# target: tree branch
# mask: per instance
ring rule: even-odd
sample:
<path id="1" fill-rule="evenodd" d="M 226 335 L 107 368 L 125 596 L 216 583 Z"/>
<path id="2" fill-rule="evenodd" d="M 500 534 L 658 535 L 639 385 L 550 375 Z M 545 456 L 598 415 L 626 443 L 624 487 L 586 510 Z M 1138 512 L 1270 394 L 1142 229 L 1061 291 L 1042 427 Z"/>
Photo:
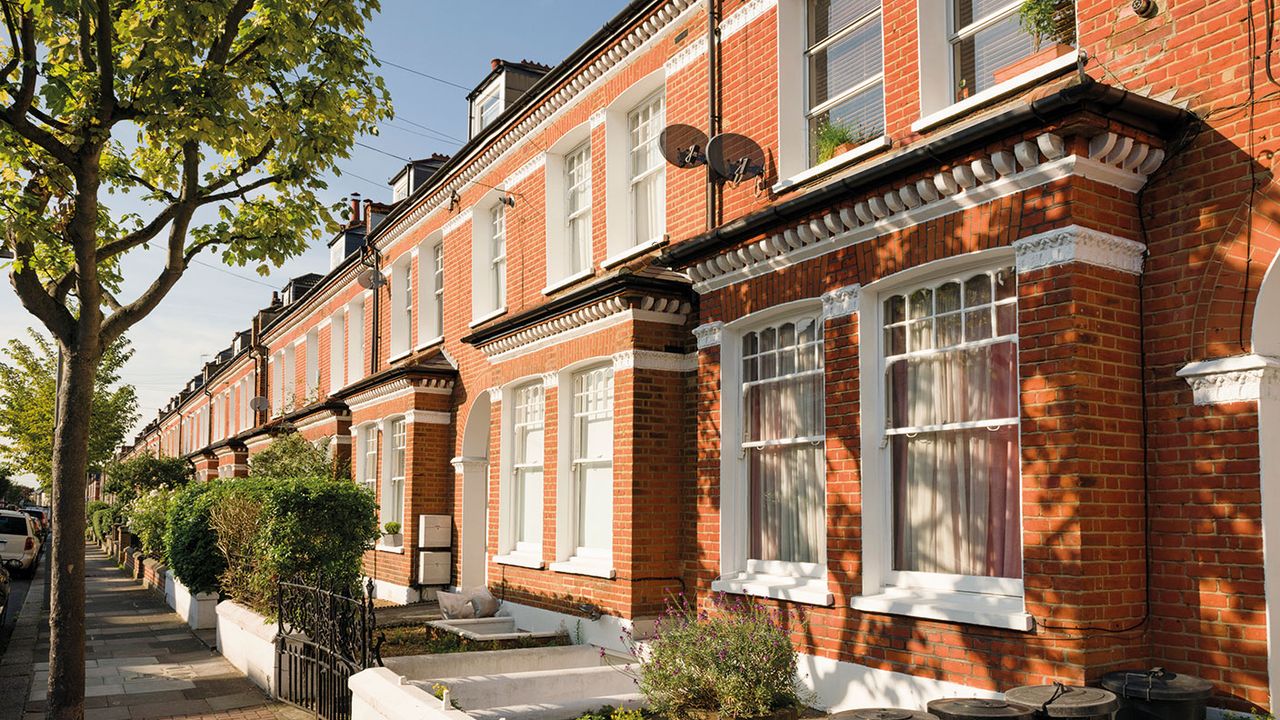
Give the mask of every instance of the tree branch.
<path id="1" fill-rule="evenodd" d="M 235 199 L 242 197 L 254 190 L 281 181 L 283 176 L 276 174 L 260 178 L 246 185 L 238 187 L 234 190 L 224 192 L 205 195 L 201 200 L 202 205 L 226 200 Z"/>
<path id="2" fill-rule="evenodd" d="M 0 119 L 14 129 L 19 135 L 43 149 L 66 167 L 74 168 L 79 164 L 71 149 L 48 131 L 32 125 L 27 115 L 33 105 L 36 88 L 38 71 L 34 22 L 30 11 L 22 11 L 19 42 L 22 61 L 22 73 L 20 87 L 11 106 L 0 110 Z"/>
<path id="3" fill-rule="evenodd" d="M 97 63 L 99 71 L 99 118 L 104 125 L 110 125 L 117 103 L 114 86 L 115 76 L 113 45 L 113 19 L 111 13 L 111 3 L 106 0 L 97 0 L 98 12 L 96 33 L 97 37 Z"/>
<path id="4" fill-rule="evenodd" d="M 105 244 L 99 248 L 98 255 L 99 262 L 103 262 L 146 243 L 155 238 L 164 227 L 175 218 L 182 209 L 184 202 L 176 201 L 167 206 L 148 223 L 134 232 L 129 233 L 114 241 Z"/>
<path id="5" fill-rule="evenodd" d="M 207 62 L 219 66 L 225 66 L 231 49 L 240 32 L 240 23 L 253 8 L 256 0 L 238 0 L 228 13 L 223 25 L 223 33 L 211 48 L 207 57 Z"/>
<path id="6" fill-rule="evenodd" d="M 263 162 L 274 147 L 276 143 L 275 139 L 269 139 L 255 155 L 244 159 L 236 169 L 209 183 L 205 188 L 205 192 L 212 192 L 220 189 L 240 179 L 250 172 Z"/>

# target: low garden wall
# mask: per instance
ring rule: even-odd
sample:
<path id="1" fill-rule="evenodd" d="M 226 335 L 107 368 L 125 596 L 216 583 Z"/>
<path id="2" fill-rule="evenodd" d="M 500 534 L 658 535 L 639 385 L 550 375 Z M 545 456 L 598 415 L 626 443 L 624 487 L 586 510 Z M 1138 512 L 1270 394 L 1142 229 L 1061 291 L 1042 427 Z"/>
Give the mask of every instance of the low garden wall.
<path id="1" fill-rule="evenodd" d="M 352 720 L 473 720 L 467 713 L 447 707 L 442 701 L 419 687 L 411 684 L 404 684 L 404 678 L 386 667 L 366 669 L 349 678 L 348 685 L 352 692 Z"/>
<path id="2" fill-rule="evenodd" d="M 275 642 L 277 634 L 277 625 L 247 607 L 229 600 L 216 604 L 216 634 L 218 651 L 237 669 L 272 697 L 276 696 Z"/>
<path id="3" fill-rule="evenodd" d="M 193 630 L 212 629 L 217 626 L 217 613 L 218 597 L 216 593 L 192 593 L 173 572 L 168 572 L 164 586 L 166 601 L 169 605 Z"/>

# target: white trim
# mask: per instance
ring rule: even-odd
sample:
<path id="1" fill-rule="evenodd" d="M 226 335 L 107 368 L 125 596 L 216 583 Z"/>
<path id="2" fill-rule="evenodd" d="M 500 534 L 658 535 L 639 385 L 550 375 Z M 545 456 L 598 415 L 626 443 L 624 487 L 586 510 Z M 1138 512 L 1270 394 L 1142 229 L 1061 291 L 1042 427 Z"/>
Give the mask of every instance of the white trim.
<path id="1" fill-rule="evenodd" d="M 442 343 L 444 339 L 443 335 L 439 335 L 426 341 L 414 348 L 414 352 L 421 351 L 433 347 Z"/>
<path id="2" fill-rule="evenodd" d="M 473 320 L 469 323 L 469 327 L 474 328 L 500 316 L 507 312 L 507 308 L 504 306 L 490 312 L 480 317 Z"/>
<path id="3" fill-rule="evenodd" d="M 856 283 L 851 285 L 831 290 L 822 294 L 821 299 L 823 307 L 821 316 L 824 320 L 850 316 L 858 312 L 860 285 Z"/>
<path id="4" fill-rule="evenodd" d="M 453 419 L 452 413 L 447 411 L 413 410 L 407 410 L 404 414 L 407 423 L 411 425 L 420 423 L 427 424 L 448 425 L 452 423 Z"/>
<path id="5" fill-rule="evenodd" d="M 851 164 L 868 156 L 892 146 L 892 141 L 888 136 L 883 135 L 878 138 L 865 142 L 843 153 L 779 181 L 771 188 L 775 194 L 781 194 L 819 177 Z"/>
<path id="6" fill-rule="evenodd" d="M 396 604 L 405 605 L 415 602 L 421 601 L 423 595 L 422 591 L 399 585 L 384 580 L 373 578 L 374 588 L 374 597 L 378 599 L 387 600 Z"/>
<path id="7" fill-rule="evenodd" d="M 699 35 L 678 51 L 664 63 L 664 72 L 667 77 L 671 77 L 684 68 L 690 65 L 698 58 L 707 52 L 708 44 L 706 35 Z"/>
<path id="8" fill-rule="evenodd" d="M 1195 405 L 1201 405 L 1258 401 L 1262 399 L 1280 399 L 1280 358 L 1251 354 L 1189 363 L 1176 372 L 1177 376 L 1185 379 L 1192 389 Z"/>
<path id="9" fill-rule="evenodd" d="M 851 607 L 859 611 L 947 621 L 1030 632 L 1034 626 L 1034 618 L 1026 612 L 1023 598 L 963 592 L 932 591 L 915 588 L 886 587 L 880 594 L 854 596 L 851 601 Z"/>
<path id="10" fill-rule="evenodd" d="M 1046 132 L 1033 141 L 1020 141 L 1009 150 L 998 151 L 924 179 L 901 185 L 886 193 L 869 196 L 849 207 L 833 208 L 822 216 L 808 219 L 782 229 L 765 238 L 696 262 L 688 269 L 697 292 L 706 293 L 931 220 L 1068 177 L 1087 177 L 1132 191 L 1140 188 L 1163 155 L 1162 151 L 1126 138 L 1127 142 L 1118 141 L 1113 133 L 1103 133 L 1093 138 L 1090 158 L 1065 154 L 1065 145 L 1061 137 Z"/>
<path id="11" fill-rule="evenodd" d="M 403 545 L 399 546 L 393 546 L 385 545 L 380 542 L 375 545 L 375 550 L 379 552 L 397 554 L 403 555 L 405 553 L 405 549 Z"/>
<path id="12" fill-rule="evenodd" d="M 1080 52 L 1076 50 L 1056 58 L 975 94 L 970 97 L 950 105 L 917 120 L 911 124 L 910 130 L 919 133 L 971 112 L 976 109 L 1040 81 L 1064 72 L 1076 66 L 1079 62 Z"/>
<path id="13" fill-rule="evenodd" d="M 589 117 L 588 121 L 590 129 L 595 129 L 604 123 L 606 118 L 606 110 L 602 108 L 593 112 Z"/>
<path id="14" fill-rule="evenodd" d="M 469 207 L 464 209 L 451 219 L 444 223 L 442 230 L 442 235 L 446 235 L 450 234 L 458 229 L 463 225 L 472 220 L 472 208 Z"/>
<path id="15" fill-rule="evenodd" d="M 509 191 L 530 177 L 546 165 L 547 157 L 547 153 L 541 152 L 536 155 L 519 168 L 502 182 L 499 186 L 505 191 Z"/>
<path id="16" fill-rule="evenodd" d="M 720 37 L 722 42 L 746 27 L 753 21 L 777 5 L 778 0 L 750 0 L 722 20 L 720 26 Z"/>
<path id="17" fill-rule="evenodd" d="M 545 564 L 540 557 L 514 551 L 508 554 L 495 556 L 491 560 L 497 564 L 541 570 L 545 568 Z"/>
<path id="18" fill-rule="evenodd" d="M 829 607 L 834 606 L 834 596 L 830 591 L 826 577 L 817 578 L 794 576 L 774 576 L 763 574 L 742 572 L 730 577 L 720 578 L 713 581 L 711 585 L 712 591 L 745 595 Z"/>
<path id="19" fill-rule="evenodd" d="M 592 276 L 595 271 L 595 267 L 590 267 L 579 272 L 556 281 L 549 284 L 541 290 L 542 294 L 549 295 L 554 292 L 574 284 Z"/>
<path id="20" fill-rule="evenodd" d="M 387 361 L 389 363 L 393 363 L 402 360 L 411 356 L 414 352 L 411 348 L 403 351 L 389 357 Z"/>
<path id="21" fill-rule="evenodd" d="M 696 326 L 692 332 L 695 337 L 697 350 L 703 350 L 712 347 L 718 347 L 721 343 L 724 323 L 720 321 L 715 321 Z"/>
<path id="22" fill-rule="evenodd" d="M 1138 242 L 1077 225 L 1072 225 L 1015 240 L 1012 244 L 1016 254 L 1016 268 L 1018 273 L 1076 262 L 1081 262 L 1133 274 L 1141 274 L 1146 246 Z"/>
<path id="23" fill-rule="evenodd" d="M 647 296 L 635 300 L 616 296 L 601 300 L 558 317 L 547 320 L 514 333 L 480 344 L 479 349 L 493 362 L 503 361 L 629 320 L 683 325 L 692 309 L 690 303 L 676 299 Z"/>
<path id="24" fill-rule="evenodd" d="M 357 393 L 346 400 L 349 412 L 353 414 L 376 404 L 400 399 L 418 394 L 430 394 L 451 395 L 453 391 L 453 380 L 429 379 L 420 381 L 426 384 L 412 385 L 408 379 L 402 379 L 389 382 L 379 387 Z"/>
<path id="25" fill-rule="evenodd" d="M 607 269 L 644 254 L 654 249 L 664 245 L 668 242 L 665 238 L 655 238 L 640 244 L 619 252 L 612 256 L 602 261 L 601 267 Z"/>
<path id="26" fill-rule="evenodd" d="M 572 557 L 564 562 L 554 562 L 549 565 L 549 569 L 554 572 L 595 577 L 612 580 L 616 578 L 616 570 L 610 566 L 610 560 L 600 563 L 591 562 L 577 557 Z"/>
<path id="27" fill-rule="evenodd" d="M 501 386 L 495 386 L 486 389 L 485 391 L 488 395 L 491 404 L 496 403 L 500 403 L 502 398 L 503 390 Z"/>
<path id="28" fill-rule="evenodd" d="M 684 354 L 641 350 L 628 350 L 613 354 L 612 359 L 615 372 L 621 370 L 651 370 L 671 372 L 691 372 L 697 369 L 697 356 Z"/>

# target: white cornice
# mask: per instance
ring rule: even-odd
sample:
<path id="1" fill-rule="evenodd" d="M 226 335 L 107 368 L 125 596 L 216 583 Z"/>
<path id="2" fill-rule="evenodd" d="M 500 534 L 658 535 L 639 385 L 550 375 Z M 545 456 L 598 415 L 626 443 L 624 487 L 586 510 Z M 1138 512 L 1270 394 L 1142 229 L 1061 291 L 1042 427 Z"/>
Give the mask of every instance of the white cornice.
<path id="1" fill-rule="evenodd" d="M 414 410 L 405 411 L 405 419 L 408 424 L 414 424 L 421 423 L 426 424 L 449 425 L 452 421 L 452 413 L 444 411 Z"/>
<path id="2" fill-rule="evenodd" d="M 580 68 L 554 92 L 544 98 L 523 117 L 508 124 L 504 132 L 486 147 L 477 149 L 467 160 L 465 166 L 447 182 L 439 186 L 391 224 L 375 242 L 384 247 L 395 242 L 402 234 L 440 206 L 447 204 L 453 192 L 459 191 L 478 176 L 501 163 L 509 153 L 523 151 L 527 146 L 524 140 L 542 130 L 562 114 L 588 98 L 601 86 L 625 67 L 628 59 L 653 47 L 703 5 L 696 0 L 669 0 L 657 8 L 610 47 Z"/>
<path id="3" fill-rule="evenodd" d="M 1063 138 L 1047 133 L 948 170 L 862 199 L 851 207 L 834 208 L 823 216 L 812 218 L 779 230 L 768 237 L 703 260 L 688 268 L 697 293 L 710 292 L 912 226 L 1067 177 L 1086 177 L 1134 192 L 1145 183 L 1146 175 L 1163 155 L 1161 150 L 1107 131 L 1090 140 L 1090 157 L 1067 155 Z"/>
<path id="4" fill-rule="evenodd" d="M 1016 254 L 1016 268 L 1019 273 L 1074 262 L 1080 262 L 1118 270 L 1132 274 L 1141 274 L 1143 265 L 1143 258 L 1146 248 L 1142 243 L 1076 225 L 1052 230 L 1017 240 L 1012 244 Z"/>
<path id="5" fill-rule="evenodd" d="M 399 378 L 373 388 L 356 393 L 346 398 L 346 403 L 350 411 L 354 413 L 379 402 L 392 399 L 392 395 L 400 397 L 400 393 L 432 392 L 451 393 L 453 386 L 453 380 L 434 378 L 425 378 L 414 382 L 407 378 Z"/>
<path id="6" fill-rule="evenodd" d="M 1184 378 L 1192 388 L 1195 405 L 1207 405 L 1236 402 L 1257 401 L 1263 398 L 1280 400 L 1280 358 L 1252 354 L 1190 363 L 1177 372 L 1178 376 Z"/>
<path id="7" fill-rule="evenodd" d="M 613 367 L 615 371 L 630 369 L 651 370 L 671 372 L 691 372 L 697 369 L 697 354 L 691 355 L 655 351 L 637 350 L 628 350 L 617 353 L 612 356 Z"/>
<path id="8" fill-rule="evenodd" d="M 721 345 L 724 322 L 715 321 L 694 327 L 693 331 L 696 341 L 696 346 L 700 350 Z"/>
<path id="9" fill-rule="evenodd" d="M 502 393 L 502 388 L 497 386 L 485 389 L 491 403 L 497 403 L 501 401 Z"/>
<path id="10" fill-rule="evenodd" d="M 824 319 L 828 319 L 845 317 L 855 314 L 858 310 L 860 287 L 859 283 L 834 289 L 824 293 L 821 297 L 823 308 L 822 314 Z"/>
<path id="11" fill-rule="evenodd" d="M 601 300 L 558 317 L 541 322 L 512 334 L 479 345 L 479 349 L 494 362 L 505 361 L 629 319 L 678 325 L 684 323 L 691 309 L 690 304 L 677 299 L 647 296 L 632 299 L 617 296 Z"/>
<path id="12" fill-rule="evenodd" d="M 445 223 L 442 229 L 442 235 L 448 235 L 455 231 L 472 219 L 472 208 L 466 208 Z"/>
<path id="13" fill-rule="evenodd" d="M 722 43 L 743 29 L 766 12 L 776 6 L 778 0 L 751 0 L 724 18 L 720 24 L 720 39 Z M 664 64 L 665 75 L 670 76 L 678 72 L 706 53 L 708 46 L 706 35 L 700 35 L 680 50 Z"/>
<path id="14" fill-rule="evenodd" d="M 664 63 L 664 72 L 669 77 L 677 73 L 682 69 L 690 65 L 695 60 L 706 53 L 708 46 L 706 36 L 702 35 L 692 40 Z"/>

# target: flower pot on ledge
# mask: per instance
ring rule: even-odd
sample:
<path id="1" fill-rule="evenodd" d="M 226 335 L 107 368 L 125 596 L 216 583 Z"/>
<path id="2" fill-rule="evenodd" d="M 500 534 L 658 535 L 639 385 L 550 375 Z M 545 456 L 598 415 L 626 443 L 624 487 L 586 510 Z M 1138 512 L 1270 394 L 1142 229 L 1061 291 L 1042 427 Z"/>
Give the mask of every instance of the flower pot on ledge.
<path id="1" fill-rule="evenodd" d="M 1073 51 L 1073 46 L 1057 43 L 1049 43 L 1044 45 L 1038 50 L 1021 59 L 997 69 L 993 74 L 993 79 L 996 84 L 1006 81 Z"/>
<path id="2" fill-rule="evenodd" d="M 385 547 L 393 547 L 398 548 L 403 546 L 403 533 L 397 533 L 393 534 L 383 534 L 381 544 Z"/>

